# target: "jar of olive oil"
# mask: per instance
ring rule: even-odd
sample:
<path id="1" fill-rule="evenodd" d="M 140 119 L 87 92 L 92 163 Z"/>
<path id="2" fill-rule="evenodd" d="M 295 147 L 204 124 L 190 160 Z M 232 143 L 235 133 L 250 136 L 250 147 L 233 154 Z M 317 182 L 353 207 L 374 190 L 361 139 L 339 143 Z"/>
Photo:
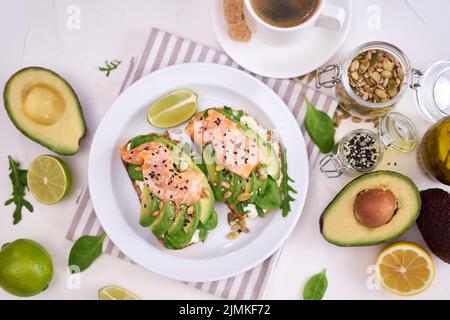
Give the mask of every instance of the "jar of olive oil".
<path id="1" fill-rule="evenodd" d="M 418 150 L 418 157 L 419 163 L 426 173 L 430 176 L 443 184 L 450 185 L 450 117 L 447 117 L 429 129 L 423 138 Z"/>

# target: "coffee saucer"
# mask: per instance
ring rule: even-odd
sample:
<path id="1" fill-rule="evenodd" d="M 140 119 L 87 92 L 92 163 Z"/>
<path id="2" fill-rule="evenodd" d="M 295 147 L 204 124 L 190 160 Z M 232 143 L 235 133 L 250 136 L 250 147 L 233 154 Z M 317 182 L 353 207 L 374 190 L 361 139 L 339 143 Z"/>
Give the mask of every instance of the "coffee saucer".
<path id="1" fill-rule="evenodd" d="M 211 13 L 213 27 L 217 38 L 222 48 L 233 60 L 244 68 L 252 72 L 265 77 L 285 79 L 286 78 L 292 78 L 310 73 L 323 65 L 335 55 L 346 39 L 349 33 L 352 17 L 352 4 L 350 0 L 329 0 L 330 3 L 340 6 L 346 11 L 346 17 L 345 22 L 341 30 L 335 31 L 323 28 L 315 27 L 304 37 L 295 43 L 284 45 L 274 45 L 260 40 L 257 36 L 253 35 L 251 40 L 247 43 L 243 43 L 232 40 L 228 34 L 228 27 L 223 14 L 223 0 L 212 0 Z"/>

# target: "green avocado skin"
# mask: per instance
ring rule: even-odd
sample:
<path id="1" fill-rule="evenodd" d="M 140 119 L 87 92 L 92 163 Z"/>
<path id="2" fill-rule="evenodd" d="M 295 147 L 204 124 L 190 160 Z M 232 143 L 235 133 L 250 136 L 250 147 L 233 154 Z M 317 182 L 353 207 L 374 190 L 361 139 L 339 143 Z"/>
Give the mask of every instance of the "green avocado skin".
<path id="1" fill-rule="evenodd" d="M 43 71 L 48 73 L 58 78 L 64 82 L 68 90 L 73 97 L 76 102 L 75 106 L 71 106 L 77 108 L 79 116 L 78 119 L 82 128 L 83 133 L 79 140 L 85 137 L 87 132 L 87 128 L 83 113 L 79 99 L 74 90 L 68 82 L 62 77 L 58 74 L 51 70 L 41 67 L 35 66 L 31 66 L 22 69 L 13 74 L 9 79 L 5 85 L 3 93 L 4 106 L 9 117 L 13 123 L 16 128 L 24 135 L 35 142 L 56 153 L 60 155 L 67 156 L 73 155 L 79 151 L 79 147 L 75 150 L 68 149 L 61 147 L 54 146 L 37 136 L 32 136 L 27 133 L 21 126 L 19 122 L 14 118 L 10 109 L 10 103 L 8 99 L 8 95 L 12 82 L 16 77 L 22 73 L 35 70 L 36 71 Z"/>
<path id="2" fill-rule="evenodd" d="M 379 245 L 396 239 L 402 235 L 414 225 L 420 213 L 421 205 L 421 200 L 419 191 L 417 187 L 411 179 L 399 173 L 391 171 L 378 171 L 366 174 L 365 174 L 353 180 L 344 187 L 328 205 L 322 214 L 319 221 L 320 231 L 325 240 L 332 244 L 342 247 L 361 247 Z M 387 175 L 395 178 L 404 180 L 415 192 L 416 198 L 410 201 L 416 201 L 418 205 L 416 212 L 412 212 L 409 222 L 404 228 L 386 236 L 382 239 L 375 239 L 371 241 L 370 240 L 363 243 L 347 243 L 334 239 L 330 239 L 325 236 L 323 231 L 324 223 L 328 213 L 333 210 L 333 206 L 347 189 L 355 186 L 357 187 L 359 182 L 366 179 L 375 178 L 382 175 Z"/>

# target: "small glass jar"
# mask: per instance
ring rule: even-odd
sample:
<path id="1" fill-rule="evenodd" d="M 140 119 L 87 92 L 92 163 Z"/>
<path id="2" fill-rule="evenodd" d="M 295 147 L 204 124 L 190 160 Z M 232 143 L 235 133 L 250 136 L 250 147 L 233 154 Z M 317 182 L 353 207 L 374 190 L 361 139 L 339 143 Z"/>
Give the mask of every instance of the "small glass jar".
<path id="1" fill-rule="evenodd" d="M 445 60 L 439 61 L 433 64 L 423 72 L 417 69 L 412 68 L 410 61 L 404 52 L 395 46 L 385 42 L 370 42 L 360 46 L 351 52 L 344 60 L 341 64 L 330 65 L 324 68 L 317 69 L 316 84 L 316 88 L 334 88 L 334 93 L 342 108 L 354 115 L 364 118 L 376 118 L 381 117 L 393 110 L 397 102 L 408 92 L 408 88 L 416 89 L 416 93 L 419 112 L 430 122 L 436 122 L 443 118 L 450 115 L 450 60 Z M 391 99 L 381 103 L 367 101 L 357 95 L 351 86 L 349 70 L 352 63 L 358 55 L 371 50 L 377 50 L 384 51 L 398 61 L 403 70 L 403 80 L 396 95 Z"/>
<path id="2" fill-rule="evenodd" d="M 418 150 L 418 158 L 420 167 L 432 178 L 442 183 L 450 186 L 450 117 L 448 117 L 431 127 L 424 136 Z"/>
<path id="3" fill-rule="evenodd" d="M 418 140 L 416 128 L 410 119 L 398 113 L 392 112 L 383 117 L 380 122 L 378 128 L 378 134 L 368 130 L 360 129 L 352 131 L 343 137 L 336 145 L 332 154 L 326 155 L 320 162 L 320 170 L 329 178 L 337 178 L 346 173 L 366 173 L 375 170 L 382 161 L 385 149 L 391 149 L 403 152 L 410 152 L 416 147 Z"/>

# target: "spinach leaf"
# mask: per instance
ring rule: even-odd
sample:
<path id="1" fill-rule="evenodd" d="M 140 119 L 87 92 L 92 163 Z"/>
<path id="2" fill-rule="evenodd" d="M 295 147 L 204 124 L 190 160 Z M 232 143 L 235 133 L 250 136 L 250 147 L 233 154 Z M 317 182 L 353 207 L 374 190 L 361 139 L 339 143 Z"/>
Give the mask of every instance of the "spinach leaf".
<path id="1" fill-rule="evenodd" d="M 129 174 L 129 175 L 133 180 L 140 181 L 144 181 L 142 170 L 136 170 L 142 166 L 130 164 L 127 166 L 127 170 Z"/>
<path id="2" fill-rule="evenodd" d="M 218 215 L 215 209 L 213 209 L 209 218 L 202 226 L 207 230 L 211 230 L 215 229 L 218 223 Z"/>
<path id="3" fill-rule="evenodd" d="M 20 222 L 22 218 L 22 208 L 25 207 L 29 212 L 33 212 L 33 208 L 31 204 L 24 198 L 27 187 L 27 170 L 19 169 L 19 163 L 10 156 L 8 156 L 10 174 L 9 175 L 13 188 L 12 195 L 13 197 L 9 199 L 5 202 L 5 206 L 15 203 L 16 207 L 13 214 L 13 223 L 14 225 Z"/>
<path id="4" fill-rule="evenodd" d="M 133 138 L 130 142 L 130 149 L 136 148 L 137 147 L 152 140 L 153 138 L 152 136 L 148 135 L 141 135 Z"/>
<path id="5" fill-rule="evenodd" d="M 78 266 L 81 272 L 85 270 L 101 255 L 103 243 L 106 236 L 104 232 L 101 236 L 83 236 L 78 239 L 74 244 L 70 251 L 68 265 L 71 266 Z"/>
<path id="6" fill-rule="evenodd" d="M 267 180 L 266 185 L 264 192 L 257 197 L 254 204 L 262 209 L 270 210 L 279 209 L 281 205 L 281 197 L 280 190 L 277 183 L 273 178 L 269 176 L 266 180 Z"/>
<path id="7" fill-rule="evenodd" d="M 282 175 L 283 177 L 281 185 L 282 201 L 281 207 L 283 217 L 287 216 L 291 210 L 290 203 L 291 202 L 295 200 L 290 194 L 290 192 L 297 194 L 297 191 L 288 183 L 291 182 L 296 182 L 291 178 L 290 178 L 287 171 L 288 171 L 288 167 L 286 157 L 286 149 L 283 149 L 281 157 L 282 163 Z"/>
<path id="8" fill-rule="evenodd" d="M 321 300 L 323 297 L 326 291 L 328 284 L 327 278 L 326 275 L 326 270 L 324 269 L 323 271 L 311 277 L 307 282 L 303 290 L 303 299 L 306 300 Z"/>
<path id="9" fill-rule="evenodd" d="M 315 108 L 311 103 L 309 99 L 305 95 L 306 106 L 307 104 L 307 110 L 304 122 L 305 127 L 309 135 L 312 140 L 319 148 L 322 153 L 328 153 L 332 151 L 334 147 L 334 127 L 332 119 L 325 113 Z"/>

